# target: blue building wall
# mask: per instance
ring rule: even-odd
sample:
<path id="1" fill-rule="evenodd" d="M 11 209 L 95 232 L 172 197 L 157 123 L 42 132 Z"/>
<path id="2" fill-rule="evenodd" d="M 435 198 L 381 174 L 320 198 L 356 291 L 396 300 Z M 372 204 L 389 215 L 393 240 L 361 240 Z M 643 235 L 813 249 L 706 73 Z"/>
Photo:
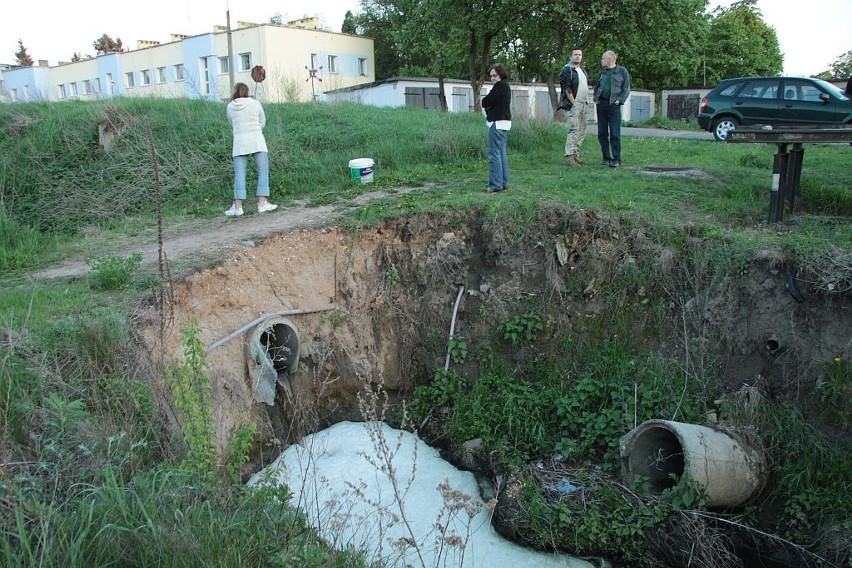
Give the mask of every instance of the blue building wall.
<path id="1" fill-rule="evenodd" d="M 98 57 L 98 73 L 101 84 L 101 93 L 103 97 L 120 96 L 124 94 L 124 88 L 123 73 L 120 54 L 114 53 L 103 55 Z"/>
<path id="2" fill-rule="evenodd" d="M 214 101 L 218 100 L 217 89 L 217 69 L 218 59 L 216 54 L 215 35 L 211 33 L 197 36 L 183 40 L 184 67 L 185 73 L 185 93 L 188 98 L 197 99 L 201 98 Z M 203 62 L 207 64 L 205 69 Z"/>
<path id="3" fill-rule="evenodd" d="M 19 102 L 55 100 L 55 95 L 52 91 L 51 73 L 49 67 L 32 66 L 13 69 L 3 72 L 4 86 L 8 98 L 14 90 Z"/>

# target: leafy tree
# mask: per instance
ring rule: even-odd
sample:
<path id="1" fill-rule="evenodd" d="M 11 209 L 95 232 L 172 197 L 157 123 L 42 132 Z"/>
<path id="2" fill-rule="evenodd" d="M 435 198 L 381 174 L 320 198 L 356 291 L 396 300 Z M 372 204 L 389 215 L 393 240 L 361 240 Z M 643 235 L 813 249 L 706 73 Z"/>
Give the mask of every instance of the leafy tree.
<path id="1" fill-rule="evenodd" d="M 828 70 L 822 72 L 814 77 L 832 81 L 837 81 L 846 80 L 850 77 L 852 77 L 852 51 L 847 51 L 846 53 L 839 56 L 838 57 L 835 62 L 830 65 Z"/>
<path id="2" fill-rule="evenodd" d="M 114 41 L 108 34 L 104 34 L 94 42 L 93 47 L 96 51 L 97 54 L 115 53 L 124 51 L 124 47 L 120 38 L 117 37 Z"/>
<path id="3" fill-rule="evenodd" d="M 18 50 L 15 54 L 16 65 L 28 67 L 34 65 L 34 60 L 29 54 L 27 50 L 24 46 L 21 39 L 18 39 Z"/>
<path id="4" fill-rule="evenodd" d="M 468 2 L 458 2 L 454 0 L 432 0 L 436 13 L 440 14 L 446 29 L 446 37 L 457 37 L 464 48 L 464 58 L 471 87 L 474 94 L 474 112 L 481 112 L 481 100 L 479 96 L 489 67 L 494 62 L 497 55 L 504 51 L 517 36 L 517 23 L 528 15 L 528 2 L 521 0 L 472 0 Z"/>
<path id="5" fill-rule="evenodd" d="M 376 81 L 399 75 L 404 63 L 401 49 L 397 42 L 398 32 L 404 24 L 403 15 L 397 8 L 393 0 L 362 0 L 362 11 L 355 17 L 357 33 L 373 38 L 374 42 L 375 72 Z"/>
<path id="6" fill-rule="evenodd" d="M 431 74 L 439 75 L 459 64 L 463 65 L 474 93 L 474 111 L 481 111 L 480 92 L 489 66 L 513 37 L 513 28 L 526 10 L 527 3 L 520 0 L 475 0 L 467 3 L 455 0 L 362 0 L 362 9 L 357 25 L 363 33 L 375 39 L 377 79 L 398 74 L 401 69 L 414 66 L 433 70 Z M 407 18 L 416 18 L 420 25 L 426 25 L 426 18 L 432 18 L 428 25 L 436 34 L 412 25 Z M 411 39 L 419 34 L 422 39 Z M 424 57 L 432 62 L 424 63 Z"/>
<path id="7" fill-rule="evenodd" d="M 604 48 L 614 50 L 618 55 L 618 63 L 627 67 L 631 75 L 631 84 L 638 88 L 657 90 L 669 85 L 684 85 L 697 82 L 701 76 L 702 54 L 709 29 L 709 24 L 706 12 L 707 0 L 623 0 L 617 4 L 619 15 L 609 20 L 601 31 L 601 39 Z"/>
<path id="8" fill-rule="evenodd" d="M 341 29 L 341 33 L 352 34 L 357 34 L 357 28 L 356 19 L 351 11 L 347 10 L 345 14 Z"/>
<path id="9" fill-rule="evenodd" d="M 272 16 L 270 17 L 269 22 L 270 24 L 279 26 L 283 25 L 283 17 L 281 13 L 277 12 Z"/>
<path id="10" fill-rule="evenodd" d="M 519 81 L 526 82 L 537 80 L 547 82 L 551 103 L 554 113 L 558 111 L 558 97 L 556 85 L 559 72 L 564 64 L 570 59 L 570 52 L 575 47 L 580 47 L 588 55 L 589 48 L 597 41 L 599 30 L 606 28 L 612 12 L 597 9 L 595 2 L 576 0 L 571 1 L 557 0 L 539 0 L 530 9 L 531 17 L 521 19 L 517 31 L 517 38 L 510 43 L 507 53 L 515 69 Z"/>
<path id="11" fill-rule="evenodd" d="M 757 6 L 757 0 L 739 0 L 726 9 L 718 7 L 711 19 L 708 40 L 705 50 L 705 57 L 708 83 L 715 83 L 724 78 L 750 75 L 771 76 L 780 74 L 783 66 L 783 60 L 775 30 L 765 23 Z"/>
<path id="12" fill-rule="evenodd" d="M 423 75 L 438 78 L 439 90 L 440 109 L 446 112 L 448 108 L 444 87 L 446 77 L 460 76 L 464 69 L 458 54 L 464 52 L 464 36 L 459 29 L 446 26 L 443 17 L 443 3 L 431 0 L 408 0 L 398 2 L 398 7 L 403 10 L 403 24 L 397 35 L 397 42 L 408 57 L 404 70 L 407 74 Z"/>

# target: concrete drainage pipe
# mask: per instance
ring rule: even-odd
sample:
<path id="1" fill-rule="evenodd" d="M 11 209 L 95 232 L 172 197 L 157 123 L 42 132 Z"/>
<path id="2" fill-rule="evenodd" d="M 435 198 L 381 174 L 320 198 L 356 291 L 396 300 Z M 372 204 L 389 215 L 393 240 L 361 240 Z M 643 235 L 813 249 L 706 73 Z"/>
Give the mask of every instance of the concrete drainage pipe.
<path id="1" fill-rule="evenodd" d="M 629 484 L 638 476 L 648 477 L 651 493 L 658 494 L 675 485 L 674 477 L 678 479 L 685 475 L 699 483 L 705 489 L 705 504 L 710 507 L 736 507 L 759 495 L 766 483 L 766 470 L 764 457 L 762 452 L 738 441 L 725 433 L 702 426 L 663 420 L 648 420 L 621 438 L 620 451 L 623 477 Z"/>
<path id="2" fill-rule="evenodd" d="M 292 396 L 289 378 L 296 370 L 299 362 L 299 337 L 297 328 L 289 319 L 282 317 L 270 317 L 249 331 L 245 337 L 244 346 L 247 366 L 256 401 L 274 405 L 276 384 L 281 384 L 288 396 Z"/>

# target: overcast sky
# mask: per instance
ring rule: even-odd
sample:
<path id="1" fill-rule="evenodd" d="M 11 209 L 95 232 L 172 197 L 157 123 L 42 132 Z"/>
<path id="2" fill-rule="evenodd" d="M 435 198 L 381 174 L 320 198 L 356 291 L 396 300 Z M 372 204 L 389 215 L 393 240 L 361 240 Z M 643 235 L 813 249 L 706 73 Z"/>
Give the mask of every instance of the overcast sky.
<path id="1" fill-rule="evenodd" d="M 226 10 L 230 9 L 232 26 L 239 20 L 263 23 L 276 13 L 281 13 L 284 19 L 295 19 L 307 15 L 319 15 L 330 30 L 339 31 L 346 11 L 359 12 L 360 0 L 146 0 L 131 4 L 109 0 L 48 1 L 44 0 L 4 0 L 0 13 L 0 63 L 13 63 L 19 37 L 34 60 L 45 59 L 52 65 L 69 60 L 75 52 L 93 54 L 92 42 L 105 33 L 114 38 L 121 38 L 126 47 L 135 49 L 137 40 L 169 41 L 171 33 L 195 35 L 212 31 L 214 25 L 225 25 Z M 849 31 L 852 20 L 852 0 L 759 0 L 758 5 L 766 22 L 776 30 L 784 58 L 784 72 L 791 75 L 812 75 L 824 70 L 842 54 L 852 49 L 852 35 Z M 710 7 L 730 5 L 734 0 L 713 0 Z"/>

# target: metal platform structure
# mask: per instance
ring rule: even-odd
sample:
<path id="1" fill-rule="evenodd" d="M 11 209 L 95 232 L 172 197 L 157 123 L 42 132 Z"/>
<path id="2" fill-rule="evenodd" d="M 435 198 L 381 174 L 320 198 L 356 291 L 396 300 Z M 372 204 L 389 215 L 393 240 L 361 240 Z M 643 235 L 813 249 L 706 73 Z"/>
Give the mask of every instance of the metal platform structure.
<path id="1" fill-rule="evenodd" d="M 771 188 L 768 223 L 783 222 L 785 211 L 792 211 L 799 188 L 804 154 L 803 144 L 812 143 L 852 143 L 852 124 L 848 125 L 817 125 L 800 127 L 792 126 L 754 126 L 740 128 L 727 132 L 726 143 L 753 143 L 776 144 L 778 149 L 775 155 Z M 788 150 L 788 145 L 792 145 L 792 149 Z"/>

